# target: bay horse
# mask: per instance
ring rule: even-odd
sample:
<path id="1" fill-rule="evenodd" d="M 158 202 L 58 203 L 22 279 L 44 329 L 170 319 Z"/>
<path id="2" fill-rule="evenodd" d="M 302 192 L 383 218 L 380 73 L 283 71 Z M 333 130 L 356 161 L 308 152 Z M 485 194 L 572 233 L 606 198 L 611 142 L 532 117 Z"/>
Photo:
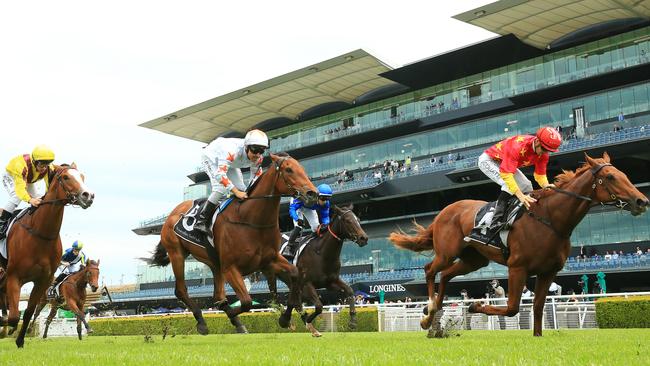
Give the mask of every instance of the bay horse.
<path id="1" fill-rule="evenodd" d="M 7 234 L 7 247 L 8 259 L 0 258 L 0 265 L 6 270 L 4 275 L 0 280 L 0 299 L 3 315 L 0 326 L 11 326 L 10 335 L 16 330 L 20 316 L 18 307 L 21 287 L 26 283 L 34 282 L 23 318 L 21 329 L 15 342 L 18 348 L 24 347 L 24 338 L 35 309 L 53 280 L 53 275 L 61 260 L 62 246 L 59 233 L 62 223 L 65 205 L 77 205 L 85 209 L 91 206 L 94 200 L 94 195 L 84 183 L 84 177 L 74 164 L 55 166 L 49 174 L 49 187 L 40 206 L 36 208 L 28 208 L 29 212 L 14 223 Z M 8 307 L 10 316 L 4 318 Z"/>
<path id="2" fill-rule="evenodd" d="M 190 308 L 197 322 L 197 331 L 203 335 L 208 334 L 208 329 L 199 306 L 189 297 L 184 277 L 184 261 L 189 254 L 209 267 L 214 277 L 214 287 L 213 300 L 218 308 L 226 313 L 238 333 L 247 333 L 246 329 L 239 319 L 238 315 L 251 309 L 252 301 L 244 283 L 243 276 L 260 270 L 266 273 L 288 273 L 291 280 L 291 287 L 290 303 L 297 307 L 300 297 L 297 268 L 280 255 L 279 206 L 282 195 L 298 196 L 310 205 L 317 201 L 317 190 L 298 161 L 284 153 L 270 154 L 272 165 L 260 176 L 244 201 L 235 200 L 219 215 L 212 229 L 215 247 L 218 258 L 214 258 L 206 249 L 182 239 L 175 234 L 173 227 L 192 206 L 192 201 L 186 201 L 180 204 L 170 213 L 162 227 L 161 238 L 151 258 L 147 260 L 151 265 L 165 266 L 171 263 L 175 278 L 175 296 Z M 225 293 L 225 280 L 231 285 L 241 305 L 233 308 L 228 305 Z M 290 313 L 288 318 L 280 317 L 280 326 L 287 327 L 290 322 Z"/>
<path id="3" fill-rule="evenodd" d="M 490 315 L 513 316 L 518 313 L 523 287 L 529 275 L 536 275 L 534 306 L 534 336 L 541 336 L 543 309 L 548 290 L 558 271 L 562 269 L 570 252 L 570 237 L 573 230 L 584 217 L 590 208 L 600 204 L 613 205 L 629 211 L 636 216 L 646 211 L 649 203 L 648 198 L 635 188 L 626 175 L 611 164 L 609 155 L 605 152 L 602 158 L 591 158 L 585 153 L 586 163 L 574 171 L 565 171 L 556 177 L 556 188 L 534 191 L 533 195 L 538 199 L 525 214 L 513 224 L 507 240 L 510 253 L 508 259 L 504 258 L 500 249 L 475 243 L 466 244 L 463 239 L 473 229 L 476 212 L 487 202 L 472 200 L 462 200 L 445 207 L 427 228 L 415 223 L 416 236 L 407 235 L 400 231 L 391 233 L 389 238 L 395 246 L 417 252 L 433 250 L 435 255 L 432 261 L 425 266 L 426 278 L 429 298 L 426 315 L 421 321 L 421 327 L 429 330 L 429 335 L 440 335 L 440 323 L 436 321 L 436 330 L 431 327 L 436 312 L 441 309 L 446 285 L 455 276 L 467 274 L 485 266 L 492 260 L 508 267 L 508 296 L 507 307 L 486 305 L 476 302 L 470 305 L 469 311 Z M 435 276 L 441 272 L 438 294 L 435 293 Z"/>
<path id="4" fill-rule="evenodd" d="M 314 337 L 320 337 L 320 333 L 312 324 L 314 319 L 322 313 L 323 305 L 317 293 L 317 289 L 327 289 L 343 293 L 350 309 L 350 320 L 349 324 L 351 329 L 356 329 L 356 315 L 353 289 L 340 278 L 340 270 L 341 266 L 340 257 L 343 241 L 348 240 L 353 241 L 362 247 L 368 244 L 368 236 L 361 227 L 359 220 L 352 210 L 354 205 L 344 207 L 332 206 L 332 217 L 327 230 L 324 234 L 311 240 L 300 255 L 297 264 L 302 292 L 302 299 L 312 303 L 315 307 L 315 311 L 310 314 L 303 312 L 301 318 Z M 272 274 L 266 278 L 274 302 L 277 297 L 277 284 Z M 277 277 L 288 285 L 289 281 L 286 274 L 281 274 Z M 290 314 L 292 309 L 288 308 L 284 312 Z"/>
<path id="5" fill-rule="evenodd" d="M 84 307 L 86 300 L 86 288 L 89 284 L 93 293 L 98 290 L 99 267 L 100 261 L 87 260 L 83 268 L 65 278 L 61 283 L 59 287 L 59 294 L 62 296 L 49 300 L 50 312 L 46 320 L 43 338 L 47 338 L 48 329 L 59 308 L 71 311 L 76 315 L 77 323 L 77 331 L 79 340 L 82 340 L 82 322 L 89 334 L 93 332 L 85 318 Z M 33 323 L 34 325 L 40 313 L 48 303 L 47 297 L 44 297 L 34 313 Z"/>

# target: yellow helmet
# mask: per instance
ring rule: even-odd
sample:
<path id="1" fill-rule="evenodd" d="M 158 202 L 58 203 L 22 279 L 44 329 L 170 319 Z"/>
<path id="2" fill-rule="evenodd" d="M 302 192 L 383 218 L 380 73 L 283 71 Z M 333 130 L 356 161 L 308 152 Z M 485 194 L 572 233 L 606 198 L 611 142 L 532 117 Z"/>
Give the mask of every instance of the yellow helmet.
<path id="1" fill-rule="evenodd" d="M 52 161 L 56 158 L 54 153 L 48 146 L 44 145 L 37 145 L 32 152 L 31 156 L 33 161 Z"/>

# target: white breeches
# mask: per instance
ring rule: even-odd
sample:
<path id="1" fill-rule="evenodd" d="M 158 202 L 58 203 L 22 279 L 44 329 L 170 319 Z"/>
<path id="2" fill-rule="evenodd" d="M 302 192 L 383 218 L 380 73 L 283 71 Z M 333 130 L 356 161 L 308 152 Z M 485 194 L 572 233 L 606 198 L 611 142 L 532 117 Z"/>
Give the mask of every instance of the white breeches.
<path id="1" fill-rule="evenodd" d="M 301 216 L 305 218 L 308 222 L 312 231 L 315 233 L 320 223 L 319 224 L 318 213 L 314 210 L 303 207 L 295 211 L 299 217 Z M 298 222 L 294 220 L 294 226 L 296 226 Z"/>
<path id="2" fill-rule="evenodd" d="M 5 172 L 2 178 L 2 181 L 5 188 L 9 195 L 9 201 L 2 207 L 5 211 L 14 213 L 14 211 L 20 203 L 21 199 L 16 195 L 14 178 L 9 174 Z M 32 198 L 38 196 L 38 194 L 35 183 L 29 183 L 25 186 L 28 193 Z"/>
<path id="3" fill-rule="evenodd" d="M 211 193 L 208 199 L 212 203 L 217 204 L 226 196 L 230 193 L 229 191 L 220 181 L 218 169 L 218 162 L 212 159 L 203 153 L 201 158 L 203 169 L 210 179 L 211 185 Z M 238 190 L 244 191 L 246 187 L 243 180 L 243 176 L 240 169 L 236 168 L 232 168 L 227 171 L 226 176 Z"/>
<path id="4" fill-rule="evenodd" d="M 489 178 L 500 186 L 502 191 L 508 192 L 510 195 L 515 194 L 509 190 L 506 184 L 500 175 L 499 167 L 499 163 L 493 160 L 487 153 L 483 153 L 478 160 L 478 168 Z M 514 174 L 514 178 L 521 191 L 524 193 L 532 192 L 533 188 L 532 183 L 518 168 Z"/>
<path id="5" fill-rule="evenodd" d="M 59 265 L 59 266 L 55 272 L 54 277 L 55 279 L 59 274 L 64 273 L 68 274 L 69 273 L 73 273 L 79 271 L 81 267 L 81 261 L 78 262 L 73 264 L 71 264 L 68 266 L 63 265 Z"/>

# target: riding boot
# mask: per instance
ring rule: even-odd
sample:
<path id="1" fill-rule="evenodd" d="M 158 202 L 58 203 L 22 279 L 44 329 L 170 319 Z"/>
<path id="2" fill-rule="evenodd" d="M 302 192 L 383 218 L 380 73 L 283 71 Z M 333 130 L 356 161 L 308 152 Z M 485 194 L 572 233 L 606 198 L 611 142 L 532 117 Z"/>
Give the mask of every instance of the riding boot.
<path id="1" fill-rule="evenodd" d="M 302 227 L 298 225 L 297 227 L 296 225 L 290 235 L 288 242 L 286 246 L 281 254 L 286 257 L 293 258 L 295 255 L 298 248 L 298 246 L 297 239 L 300 234 L 302 230 Z"/>
<path id="2" fill-rule="evenodd" d="M 492 220 L 489 229 L 492 230 L 499 228 L 504 225 L 504 214 L 511 196 L 508 192 L 501 191 L 496 204 Z"/>
<path id="3" fill-rule="evenodd" d="M 12 213 L 2 209 L 2 213 L 0 215 L 0 240 L 4 239 L 6 236 L 6 231 L 10 218 L 12 217 Z"/>
<path id="4" fill-rule="evenodd" d="M 196 223 L 194 225 L 194 229 L 202 232 L 207 235 L 212 236 L 210 224 L 215 211 L 217 207 L 216 205 L 208 200 L 207 199 L 201 207 L 201 211 L 198 215 Z"/>

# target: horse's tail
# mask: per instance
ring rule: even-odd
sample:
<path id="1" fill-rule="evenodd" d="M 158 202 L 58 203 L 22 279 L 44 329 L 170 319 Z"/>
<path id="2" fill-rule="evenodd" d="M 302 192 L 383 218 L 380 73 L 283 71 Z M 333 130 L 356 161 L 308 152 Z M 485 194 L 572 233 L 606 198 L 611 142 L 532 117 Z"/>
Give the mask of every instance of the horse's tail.
<path id="1" fill-rule="evenodd" d="M 162 244 L 162 242 L 159 242 L 156 247 L 152 254 L 151 258 L 139 258 L 142 260 L 149 264 L 149 265 L 162 267 L 166 266 L 170 263 L 170 259 L 166 250 Z"/>
<path id="2" fill-rule="evenodd" d="M 414 221 L 414 230 L 416 231 L 416 235 L 409 235 L 405 233 L 400 229 L 391 233 L 388 239 L 397 247 L 417 252 L 420 252 L 429 250 L 433 250 L 433 239 L 431 226 L 428 228 L 423 227 Z"/>

